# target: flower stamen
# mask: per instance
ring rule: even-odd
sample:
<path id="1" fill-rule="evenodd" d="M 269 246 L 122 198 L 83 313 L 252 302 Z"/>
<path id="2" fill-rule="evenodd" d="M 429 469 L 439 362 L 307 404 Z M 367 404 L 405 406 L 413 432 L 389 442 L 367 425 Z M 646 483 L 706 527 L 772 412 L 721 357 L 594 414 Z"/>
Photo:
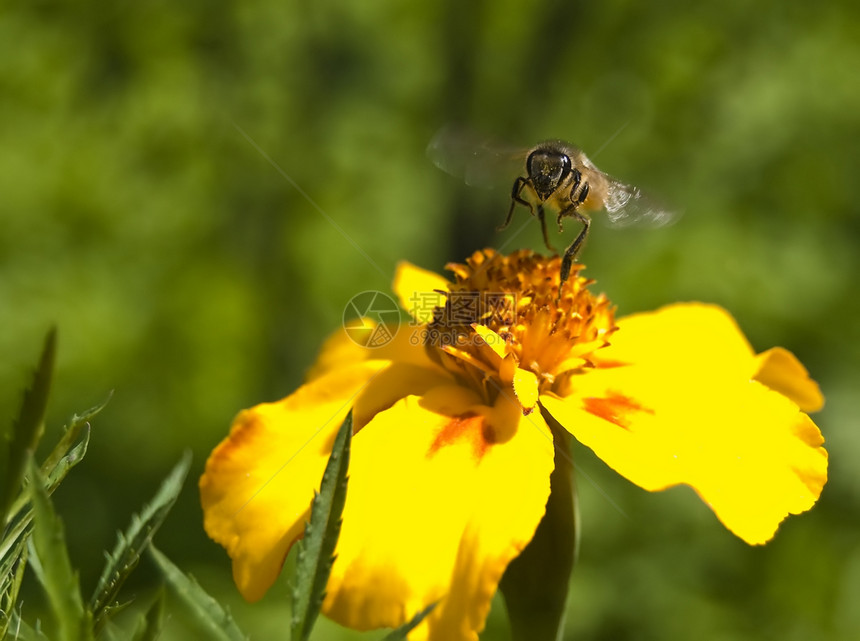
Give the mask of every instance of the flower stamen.
<path id="1" fill-rule="evenodd" d="M 450 264 L 446 267 L 455 274 L 455 281 L 446 294 L 444 305 L 436 308 L 427 333 L 426 348 L 431 357 L 462 380 L 471 382 L 487 401 L 492 403 L 499 390 L 514 387 L 525 411 L 531 411 L 536 394 L 552 389 L 558 376 L 571 369 L 589 365 L 587 355 L 607 344 L 608 336 L 615 330 L 613 310 L 604 295 L 595 296 L 587 289 L 592 282 L 578 275 L 583 266 L 575 265 L 571 276 L 563 286 L 563 295 L 558 297 L 561 260 L 557 257 L 547 258 L 526 250 L 503 256 L 489 249 L 472 254 L 465 264 Z M 519 369 L 535 377 L 537 387 L 531 392 L 532 382 L 515 385 L 515 381 L 526 381 L 530 378 L 515 372 Z M 500 384 L 490 386 L 486 384 L 488 376 Z"/>

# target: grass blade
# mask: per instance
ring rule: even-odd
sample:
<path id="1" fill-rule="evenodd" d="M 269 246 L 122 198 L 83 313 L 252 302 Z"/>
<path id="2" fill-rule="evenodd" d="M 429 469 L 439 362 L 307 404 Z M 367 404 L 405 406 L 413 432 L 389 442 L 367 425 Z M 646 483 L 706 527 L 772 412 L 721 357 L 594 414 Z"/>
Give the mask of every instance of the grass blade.
<path id="1" fill-rule="evenodd" d="M 423 610 L 419 612 L 408 622 L 386 635 L 382 641 L 404 641 L 407 637 L 408 633 L 418 626 L 435 608 L 438 604 L 438 602 L 434 602 Z"/>
<path id="2" fill-rule="evenodd" d="M 72 569 L 65 542 L 63 525 L 54 510 L 40 473 L 31 457 L 28 472 L 30 479 L 29 488 L 34 510 L 34 522 L 33 533 L 29 540 L 31 564 L 48 597 L 52 613 L 58 618 L 60 641 L 92 641 L 91 614 L 84 609 L 77 575 Z"/>
<path id="3" fill-rule="evenodd" d="M 112 552 L 108 555 L 106 564 L 90 601 L 89 605 L 94 617 L 96 634 L 102 628 L 112 613 L 116 611 L 114 604 L 121 587 L 139 561 L 141 555 L 173 506 L 181 490 L 191 462 L 190 452 L 186 452 L 162 484 L 152 501 L 146 505 L 140 515 L 133 515 L 131 523 L 125 533 L 118 533 L 118 540 Z"/>
<path id="4" fill-rule="evenodd" d="M 214 641 L 248 641 L 239 629 L 228 612 L 216 601 L 192 578 L 186 575 L 163 554 L 150 544 L 149 553 L 161 571 L 171 592 L 178 597 L 186 610 L 200 629 L 202 634 L 201 638 Z"/>
<path id="5" fill-rule="evenodd" d="M 30 386 L 24 393 L 21 409 L 13 423 L 10 431 L 6 431 L 0 438 L 0 525 L 5 526 L 9 509 L 13 500 L 19 494 L 24 471 L 28 457 L 32 455 L 44 428 L 44 420 L 56 355 L 56 331 L 53 327 L 46 336 L 41 357 Z"/>
<path id="6" fill-rule="evenodd" d="M 341 517 L 346 498 L 348 465 L 353 424 L 352 412 L 350 412 L 339 429 L 322 480 L 319 494 L 315 495 L 312 504 L 310 522 L 306 525 L 304 536 L 299 543 L 295 581 L 292 598 L 292 608 L 291 641 L 306 641 L 319 613 L 325 594 L 325 589 L 334 559 L 334 553 L 341 526 Z"/>

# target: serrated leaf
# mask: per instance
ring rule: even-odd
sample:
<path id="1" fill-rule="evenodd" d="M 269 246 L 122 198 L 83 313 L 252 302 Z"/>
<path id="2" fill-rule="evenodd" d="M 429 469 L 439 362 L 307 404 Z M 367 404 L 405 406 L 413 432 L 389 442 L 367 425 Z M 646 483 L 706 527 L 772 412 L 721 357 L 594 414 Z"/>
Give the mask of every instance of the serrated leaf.
<path id="1" fill-rule="evenodd" d="M 45 488 L 50 496 L 72 467 L 78 464 L 86 454 L 90 435 L 90 427 L 88 421 L 104 407 L 107 401 L 80 416 L 73 416 L 70 425 L 41 468 L 46 480 Z M 20 492 L 8 513 L 7 524 L 3 537 L 0 541 L 0 568 L 15 547 L 22 543 L 32 521 L 32 507 L 30 503 L 29 492 Z M 0 577 L 5 576 L 0 572 Z"/>
<path id="2" fill-rule="evenodd" d="M 65 478 L 69 471 L 81 461 L 87 453 L 91 432 L 90 424 L 86 423 L 81 430 L 75 430 L 75 438 L 81 437 L 77 442 L 70 440 L 68 449 L 50 466 L 46 463 L 41 467 L 46 480 L 46 489 L 50 495 Z M 69 432 L 63 438 L 64 442 Z"/>
<path id="3" fill-rule="evenodd" d="M 56 355 L 56 329 L 52 328 L 46 336 L 42 353 L 30 386 L 24 393 L 21 408 L 9 431 L 5 430 L 0 442 L 0 525 L 5 525 L 7 521 L 8 511 L 14 499 L 19 493 L 28 457 L 32 455 L 44 428 L 44 420 Z"/>
<path id="4" fill-rule="evenodd" d="M 350 411 L 339 429 L 323 475 L 319 493 L 313 499 L 309 523 L 305 527 L 304 535 L 299 544 L 292 604 L 291 641 L 306 641 L 320 611 L 325 594 L 325 589 L 334 559 L 334 553 L 341 526 L 341 518 L 346 498 L 347 484 L 347 474 L 353 425 L 352 411 Z"/>
<path id="5" fill-rule="evenodd" d="M 43 463 L 41 472 L 50 479 L 52 475 L 56 475 L 58 469 L 62 469 L 62 459 L 67 457 L 69 451 L 77 440 L 79 435 L 84 428 L 89 432 L 90 421 L 103 410 L 112 398 L 112 390 L 101 403 L 87 410 L 81 415 L 74 414 L 69 420 L 69 424 L 64 429 L 64 434 Z"/>
<path id="6" fill-rule="evenodd" d="M 3 616 L 11 609 L 16 600 L 20 582 L 26 563 L 27 540 L 32 529 L 33 510 L 29 490 L 20 492 L 8 513 L 7 524 L 0 543 L 0 639 L 12 629 L 10 622 Z M 81 417 L 73 417 L 69 428 L 42 467 L 43 474 L 47 474 L 45 489 L 49 495 L 55 490 L 71 468 L 75 466 L 86 454 L 90 433 L 88 420 L 98 412 L 104 404 L 88 411 Z"/>
<path id="7" fill-rule="evenodd" d="M 148 609 L 146 613 L 140 620 L 132 637 L 132 641 L 156 641 L 161 633 L 163 625 L 165 597 L 164 589 L 158 591 L 157 595 Z"/>
<path id="8" fill-rule="evenodd" d="M 65 542 L 63 525 L 54 510 L 44 485 L 44 480 L 31 457 L 28 468 L 29 488 L 34 510 L 34 522 L 33 533 L 29 540 L 32 565 L 48 597 L 52 612 L 58 621 L 59 637 L 60 641 L 89 641 L 93 639 L 91 614 L 84 609 L 77 575 L 72 568 Z"/>
<path id="9" fill-rule="evenodd" d="M 181 490 L 191 462 L 190 452 L 186 452 L 162 484 L 152 501 L 146 505 L 140 515 L 133 515 L 131 523 L 124 533 L 118 533 L 118 540 L 112 552 L 108 554 L 106 564 L 90 601 L 89 605 L 94 617 L 96 634 L 100 630 L 115 608 L 112 607 L 121 587 L 139 561 L 140 556 L 145 549 L 173 506 Z"/>
<path id="10" fill-rule="evenodd" d="M 386 635 L 382 641 L 404 641 L 407 637 L 408 633 L 418 626 L 435 608 L 438 604 L 438 602 L 434 602 L 423 610 L 418 613 L 408 622 Z"/>
<path id="11" fill-rule="evenodd" d="M 132 597 L 130 600 L 120 602 L 118 601 L 106 606 L 102 611 L 102 627 L 95 629 L 97 636 L 104 629 L 104 625 L 114 618 L 119 613 L 125 610 L 133 604 L 134 600 Z"/>
<path id="12" fill-rule="evenodd" d="M 229 613 L 214 599 L 191 577 L 185 574 L 154 546 L 150 544 L 148 551 L 154 561 L 161 571 L 170 590 L 180 601 L 204 635 L 202 638 L 215 641 L 247 641 L 247 637 L 240 631 Z"/>
<path id="13" fill-rule="evenodd" d="M 14 549 L 23 544 L 29 532 L 33 515 L 33 511 L 29 492 L 22 492 L 13 504 L 9 514 L 9 519 L 3 537 L 0 541 L 0 567 L 15 556 Z M 46 490 L 49 495 L 54 491 L 67 472 L 82 459 L 86 452 L 89 440 L 89 427 L 84 432 L 84 438 L 72 448 L 60 461 L 50 477 L 46 480 Z"/>
<path id="14" fill-rule="evenodd" d="M 48 467 L 46 463 L 42 465 L 42 473 L 45 478 L 46 484 L 45 488 L 49 495 L 53 493 L 68 473 L 70 469 L 78 464 L 86 454 L 90 437 L 90 428 L 88 424 L 83 427 L 83 437 L 76 443 L 71 439 L 62 454 L 54 463 L 53 467 Z M 23 509 L 28 505 L 29 495 L 22 492 L 13 503 L 9 513 L 9 523 L 17 518 L 29 521 L 31 512 Z M 79 428 L 75 433 L 75 439 L 80 435 L 81 431 Z M 70 432 L 67 432 L 61 442 L 65 441 Z M 2 546 L 0 546 L 0 556 L 2 556 Z M 59 451 L 59 445 L 54 450 Z"/>

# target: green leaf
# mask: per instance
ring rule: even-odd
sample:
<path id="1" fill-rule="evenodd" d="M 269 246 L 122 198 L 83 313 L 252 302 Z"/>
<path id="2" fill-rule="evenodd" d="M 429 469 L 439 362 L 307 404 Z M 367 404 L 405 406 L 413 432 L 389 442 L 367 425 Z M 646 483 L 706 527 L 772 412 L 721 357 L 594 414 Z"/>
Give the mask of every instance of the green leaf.
<path id="1" fill-rule="evenodd" d="M 65 477 L 71 468 L 78 464 L 86 454 L 90 435 L 89 419 L 96 415 L 106 404 L 107 399 L 104 403 L 87 411 L 81 416 L 73 416 L 65 433 L 41 467 L 42 473 L 46 478 L 46 491 L 51 495 Z M 7 524 L 4 535 L 0 541 L 0 570 L 6 568 L 8 563 L 16 562 L 17 557 L 14 550 L 24 547 L 26 536 L 29 532 L 32 518 L 32 506 L 29 499 L 29 492 L 20 492 L 8 513 Z M 0 594 L 4 593 L 6 572 L 0 571 Z"/>
<path id="2" fill-rule="evenodd" d="M 82 430 L 88 434 L 90 426 L 90 420 L 100 413 L 112 398 L 113 392 L 110 392 L 104 401 L 86 411 L 81 415 L 74 414 L 69 420 L 69 425 L 65 428 L 63 436 L 43 463 L 41 472 L 52 481 L 57 477 L 57 484 L 71 467 L 81 459 L 74 459 L 69 466 L 64 465 L 64 461 L 69 458 L 73 446 Z"/>
<path id="3" fill-rule="evenodd" d="M 26 566 L 27 554 L 26 538 L 22 537 L 16 541 L 12 553 L 0 560 L 0 639 L 5 639 L 7 633 L 10 629 L 11 620 L 17 603 L 17 599 Z"/>
<path id="4" fill-rule="evenodd" d="M 408 633 L 418 626 L 435 608 L 438 604 L 438 602 L 434 602 L 423 610 L 417 613 L 410 621 L 389 633 L 382 641 L 404 641 L 407 637 Z"/>
<path id="5" fill-rule="evenodd" d="M 93 639 L 91 614 L 84 609 L 77 576 L 72 569 L 65 542 L 62 523 L 56 514 L 44 485 L 44 480 L 31 457 L 28 472 L 30 480 L 29 487 L 35 515 L 33 533 L 29 540 L 31 564 L 48 597 L 52 613 L 57 617 L 60 641 L 88 641 Z"/>
<path id="6" fill-rule="evenodd" d="M 24 393 L 21 409 L 11 428 L 11 432 L 6 430 L 0 439 L 0 527 L 6 524 L 10 505 L 19 492 L 27 459 L 34 451 L 44 428 L 44 421 L 56 353 L 56 331 L 53 327 L 46 336 L 41 357 L 30 386 Z"/>
<path id="7" fill-rule="evenodd" d="M 17 597 L 20 583 L 26 564 L 27 540 L 32 530 L 33 508 L 30 498 L 30 490 L 20 492 L 8 513 L 7 524 L 0 543 L 0 640 L 6 632 L 12 632 L 15 628 L 6 617 L 5 613 L 11 612 Z M 82 460 L 87 450 L 90 434 L 89 420 L 105 406 L 107 400 L 100 405 L 89 410 L 80 416 L 73 416 L 65 433 L 41 467 L 42 473 L 46 476 L 45 489 L 50 495 L 65 477 L 69 470 Z"/>
<path id="8" fill-rule="evenodd" d="M 98 641 L 126 641 L 127 635 L 112 622 L 109 622 L 102 630 L 98 636 Z"/>
<path id="9" fill-rule="evenodd" d="M 43 464 L 42 471 L 46 481 L 46 490 L 49 495 L 53 493 L 71 469 L 81 461 L 87 452 L 90 435 L 90 428 L 87 424 L 83 430 L 83 436 L 76 444 L 72 439 L 67 442 L 68 431 L 62 440 L 63 446 L 72 449 L 63 450 L 61 455 L 55 462 L 53 468 Z M 22 492 L 13 503 L 9 513 L 9 524 L 17 519 L 21 522 L 28 523 L 32 516 L 32 510 L 29 506 L 29 494 Z M 4 546 L 0 544 L 0 557 L 2 557 Z M 79 429 L 75 433 L 75 439 L 81 434 Z M 61 450 L 59 445 L 54 448 L 55 453 Z"/>
<path id="10" fill-rule="evenodd" d="M 22 619 L 20 611 L 16 610 L 13 614 L 12 619 L 12 623 L 10 627 L 10 637 L 16 641 L 51 641 L 41 630 L 38 626 L 34 629 Z"/>
<path id="11" fill-rule="evenodd" d="M 559 638 L 562 630 L 570 575 L 575 562 L 578 536 L 578 522 L 572 460 L 570 454 L 570 435 L 547 414 L 545 417 L 552 430 L 555 444 L 555 468 L 550 477 L 551 491 L 546 507 L 546 512 L 531 541 L 519 556 L 509 564 L 499 584 L 504 597 L 510 621 L 513 641 L 554 641 Z"/>
<path id="12" fill-rule="evenodd" d="M 132 641 L 156 641 L 161 633 L 163 625 L 165 597 L 164 589 L 158 591 L 157 595 L 153 602 L 148 609 L 145 615 L 138 624 L 132 638 Z"/>
<path id="13" fill-rule="evenodd" d="M 154 498 L 144 509 L 140 515 L 133 515 L 131 523 L 125 533 L 118 533 L 118 540 L 112 552 L 108 555 L 106 564 L 90 601 L 89 605 L 94 617 L 96 634 L 100 630 L 111 614 L 115 612 L 114 602 L 123 584 L 138 563 L 141 555 L 173 506 L 181 490 L 191 462 L 191 454 L 187 451 L 162 484 Z"/>
<path id="14" fill-rule="evenodd" d="M 10 517 L 3 537 L 0 541 L 0 595 L 6 594 L 8 582 L 11 578 L 7 573 L 8 569 L 18 562 L 22 550 L 26 550 L 26 539 L 30 532 L 33 513 L 33 509 L 29 499 L 29 492 L 22 492 L 14 503 L 10 512 Z M 78 443 L 58 461 L 57 466 L 51 471 L 51 476 L 47 481 L 46 490 L 49 494 L 53 492 L 70 468 L 77 464 L 83 457 L 86 452 L 89 439 L 89 427 L 84 432 L 84 438 Z"/>
<path id="15" fill-rule="evenodd" d="M 185 574 L 154 546 L 150 544 L 148 551 L 164 576 L 170 590 L 180 601 L 202 632 L 201 638 L 216 641 L 246 641 L 247 637 L 240 631 L 229 613 L 216 601 L 192 578 Z"/>
<path id="16" fill-rule="evenodd" d="M 306 525 L 304 535 L 299 544 L 296 568 L 295 585 L 292 596 L 292 608 L 291 641 L 306 641 L 318 616 L 325 594 L 325 589 L 334 559 L 334 553 L 341 526 L 341 517 L 345 503 L 347 487 L 347 473 L 353 424 L 351 410 L 338 431 L 322 480 L 319 494 L 315 495 L 311 506 L 310 522 Z"/>

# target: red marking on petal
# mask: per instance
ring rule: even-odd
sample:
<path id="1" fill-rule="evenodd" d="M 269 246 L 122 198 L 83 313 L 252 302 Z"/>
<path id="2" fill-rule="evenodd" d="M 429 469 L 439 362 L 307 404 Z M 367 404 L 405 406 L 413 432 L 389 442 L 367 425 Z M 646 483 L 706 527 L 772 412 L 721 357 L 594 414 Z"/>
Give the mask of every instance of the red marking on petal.
<path id="1" fill-rule="evenodd" d="M 495 434 L 492 426 L 487 422 L 485 417 L 478 415 L 465 415 L 451 418 L 437 434 L 428 452 L 428 457 L 433 457 L 442 447 L 460 444 L 467 444 L 471 446 L 473 457 L 479 462 L 490 446 L 495 443 Z"/>
<path id="2" fill-rule="evenodd" d="M 228 437 L 221 442 L 212 453 L 210 465 L 229 461 L 237 451 L 241 451 L 244 447 L 253 447 L 253 441 L 257 436 L 262 427 L 261 423 L 258 417 L 246 410 L 240 414 L 235 420 Z"/>
<path id="3" fill-rule="evenodd" d="M 629 366 L 631 364 L 628 362 L 616 360 L 609 360 L 600 358 L 599 353 L 596 359 L 595 358 L 592 364 L 598 368 L 602 369 L 606 369 Z"/>
<path id="4" fill-rule="evenodd" d="M 587 411 L 624 429 L 628 429 L 632 423 L 632 414 L 639 412 L 643 412 L 654 415 L 654 410 L 642 406 L 634 400 L 621 394 L 611 393 L 607 398 L 594 397 L 583 398 L 584 407 Z"/>

